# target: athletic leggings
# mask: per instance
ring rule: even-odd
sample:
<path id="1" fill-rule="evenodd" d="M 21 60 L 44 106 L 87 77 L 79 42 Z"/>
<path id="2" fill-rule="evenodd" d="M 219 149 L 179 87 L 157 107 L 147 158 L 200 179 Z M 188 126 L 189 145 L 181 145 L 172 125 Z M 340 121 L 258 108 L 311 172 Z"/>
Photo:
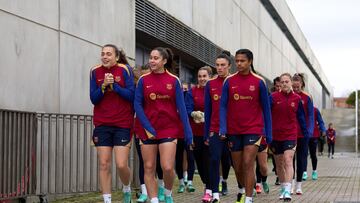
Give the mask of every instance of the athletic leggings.
<path id="1" fill-rule="evenodd" d="M 177 139 L 176 158 L 176 162 L 175 169 L 179 180 L 184 178 L 183 175 L 183 160 L 185 147 L 185 143 L 184 139 Z M 192 181 L 193 180 L 194 170 L 195 170 L 194 157 L 192 151 L 193 150 L 186 149 L 187 154 L 188 170 L 187 168 L 188 176 L 188 180 Z"/>
<path id="2" fill-rule="evenodd" d="M 323 137 L 323 139 L 318 138 L 320 139 L 318 139 L 319 147 L 319 153 L 321 153 L 322 155 L 323 151 L 325 142 Z"/>
<path id="3" fill-rule="evenodd" d="M 302 182 L 302 177 L 304 170 L 306 162 L 308 150 L 308 141 L 304 138 L 299 138 L 297 139 L 296 156 L 296 181 L 298 182 Z M 294 165 L 295 167 L 295 164 Z M 294 174 L 295 176 L 295 173 Z"/>
<path id="4" fill-rule="evenodd" d="M 263 176 L 260 171 L 260 167 L 257 156 L 256 158 L 256 183 L 266 182 L 267 180 L 267 176 Z"/>
<path id="5" fill-rule="evenodd" d="M 317 158 L 317 154 L 316 154 L 318 142 L 318 138 L 310 138 L 309 143 L 309 147 L 308 145 L 309 149 L 310 155 L 311 158 L 313 171 L 315 171 L 317 168 L 317 162 L 318 162 Z M 306 172 L 307 166 L 307 162 L 306 160 L 306 165 L 304 169 Z"/>
<path id="6" fill-rule="evenodd" d="M 210 188 L 214 194 L 219 192 L 218 188 L 220 179 L 219 173 L 220 163 L 221 157 L 222 159 L 222 154 L 224 154 L 224 150 L 226 149 L 228 150 L 227 144 L 227 140 L 220 140 L 220 136 L 218 134 L 214 133 L 214 135 L 209 138 L 209 142 L 210 162 L 209 170 L 210 180 Z M 223 175 L 224 178 L 227 178 L 228 174 L 229 173 L 225 171 L 227 170 L 222 170 L 226 172 Z M 227 169 L 227 166 L 225 166 L 224 169 Z M 229 169 L 230 167 L 230 162 L 229 164 Z M 227 161 L 223 162 L 226 163 L 226 162 Z M 229 160 L 229 155 L 228 158 Z"/>
<path id="7" fill-rule="evenodd" d="M 203 136 L 195 136 L 193 137 L 194 145 L 193 154 L 195 159 L 198 171 L 201 179 L 206 188 L 206 189 L 210 189 L 209 170 L 209 148 L 208 146 L 204 144 L 204 140 Z"/>
<path id="8" fill-rule="evenodd" d="M 329 142 L 328 145 L 328 153 L 330 157 L 330 151 L 333 156 L 334 154 L 335 143 L 331 142 Z"/>
<path id="9" fill-rule="evenodd" d="M 141 153 L 141 149 L 139 141 L 141 141 L 137 138 L 135 138 L 135 144 L 139 160 L 139 168 L 138 168 L 140 184 L 145 184 L 144 179 L 144 164 L 143 159 Z M 157 157 L 157 163 L 156 170 L 158 178 L 159 179 L 163 179 L 163 173 L 161 167 L 159 154 Z"/>

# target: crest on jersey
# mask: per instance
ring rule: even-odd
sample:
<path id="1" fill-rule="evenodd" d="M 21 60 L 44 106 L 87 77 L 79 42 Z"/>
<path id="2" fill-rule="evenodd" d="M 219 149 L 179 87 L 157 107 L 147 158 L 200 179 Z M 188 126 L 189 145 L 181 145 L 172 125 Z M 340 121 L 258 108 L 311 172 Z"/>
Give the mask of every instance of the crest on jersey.
<path id="1" fill-rule="evenodd" d="M 295 103 L 293 102 L 291 102 L 291 107 L 295 107 Z"/>
<path id="2" fill-rule="evenodd" d="M 239 100 L 240 97 L 239 94 L 235 93 L 233 96 L 234 100 Z"/>
<path id="3" fill-rule="evenodd" d="M 220 97 L 216 94 L 214 94 L 213 98 L 216 102 L 219 98 Z"/>
<path id="4" fill-rule="evenodd" d="M 150 93 L 149 98 L 152 100 L 156 100 L 156 94 L 154 93 Z"/>
<path id="5" fill-rule="evenodd" d="M 249 88 L 250 91 L 255 91 L 255 86 L 254 85 L 250 85 Z"/>
<path id="6" fill-rule="evenodd" d="M 171 84 L 166 84 L 166 88 L 169 90 L 171 90 L 173 87 L 173 85 Z"/>
<path id="7" fill-rule="evenodd" d="M 116 76 L 115 78 L 115 82 L 120 82 L 121 81 L 121 77 L 120 76 Z"/>

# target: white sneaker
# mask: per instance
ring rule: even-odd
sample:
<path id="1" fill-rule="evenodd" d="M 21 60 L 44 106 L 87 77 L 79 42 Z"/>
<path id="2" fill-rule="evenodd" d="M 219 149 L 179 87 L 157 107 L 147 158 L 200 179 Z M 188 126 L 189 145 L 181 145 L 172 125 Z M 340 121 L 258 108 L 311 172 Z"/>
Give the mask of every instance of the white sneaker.
<path id="1" fill-rule="evenodd" d="M 298 195 L 302 195 L 301 182 L 297 182 L 296 185 L 296 194 Z"/>
<path id="2" fill-rule="evenodd" d="M 291 189 L 291 193 L 289 194 L 294 194 L 295 189 L 295 185 L 296 183 L 294 179 L 292 180 Z"/>

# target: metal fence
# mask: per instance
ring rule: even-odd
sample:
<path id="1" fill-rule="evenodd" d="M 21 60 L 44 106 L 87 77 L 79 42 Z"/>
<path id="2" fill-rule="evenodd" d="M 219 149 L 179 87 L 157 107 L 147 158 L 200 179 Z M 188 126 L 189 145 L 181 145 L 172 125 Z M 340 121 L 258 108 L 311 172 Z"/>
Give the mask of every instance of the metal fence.
<path id="1" fill-rule="evenodd" d="M 35 192 L 36 175 L 35 171 L 36 157 L 36 113 L 14 111 L 0 110 L 0 199 L 6 199 L 26 196 Z"/>
<path id="2" fill-rule="evenodd" d="M 9 198 L 22 197 L 29 195 L 38 195 L 42 196 L 85 192 L 100 191 L 98 172 L 98 163 L 96 149 L 92 143 L 91 137 L 93 129 L 92 116 L 88 115 L 79 115 L 59 114 L 37 113 L 15 112 L 6 110 L 1 110 L 0 123 L 0 163 L 7 163 L 0 166 L 0 179 L 0 200 Z M 113 157 L 112 172 L 112 189 L 119 189 L 122 185 L 119 179 Z M 130 154 L 129 163 L 131 168 L 134 169 L 134 146 Z M 21 194 L 17 191 L 23 191 Z"/>

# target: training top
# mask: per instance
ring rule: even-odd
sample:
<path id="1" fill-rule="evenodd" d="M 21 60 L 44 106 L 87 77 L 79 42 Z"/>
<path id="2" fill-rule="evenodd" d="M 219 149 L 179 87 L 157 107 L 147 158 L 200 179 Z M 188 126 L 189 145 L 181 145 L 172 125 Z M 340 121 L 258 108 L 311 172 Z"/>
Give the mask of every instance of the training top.
<path id="1" fill-rule="evenodd" d="M 130 66 L 122 64 L 117 64 L 112 67 L 108 68 L 101 65 L 96 66 L 91 69 L 90 76 L 90 100 L 94 106 L 93 113 L 93 122 L 95 127 L 100 126 L 113 126 L 123 128 L 132 128 L 134 115 L 133 104 L 135 86 L 133 80 L 134 80 L 132 70 Z M 105 87 L 102 86 L 104 82 L 105 73 L 111 73 L 114 78 L 114 83 Z"/>
<path id="2" fill-rule="evenodd" d="M 325 125 L 319 110 L 317 109 L 319 108 L 314 107 L 314 122 L 315 120 L 314 126 L 314 130 L 313 137 L 315 138 L 319 138 L 321 134 L 322 133 L 326 132 L 326 130 Z"/>
<path id="3" fill-rule="evenodd" d="M 306 127 L 307 125 L 309 136 L 312 137 L 314 129 L 314 122 L 315 124 L 314 117 L 314 107 L 313 102 L 309 94 L 303 91 L 299 92 L 296 92 L 301 98 L 303 105 L 305 113 Z M 300 126 L 298 125 L 298 138 L 303 138 L 304 136 Z"/>
<path id="4" fill-rule="evenodd" d="M 145 131 L 147 136 L 141 139 L 147 139 L 154 136 L 155 139 L 172 138 L 178 138 L 182 132 L 184 133 L 186 141 L 188 145 L 192 143 L 192 133 L 187 114 L 185 106 L 183 91 L 181 87 L 179 79 L 174 75 L 166 71 L 162 73 L 155 73 L 151 72 L 142 76 L 139 78 L 135 92 L 134 108 L 137 116 Z M 179 124 L 180 119 L 184 127 L 183 130 Z"/>
<path id="5" fill-rule="evenodd" d="M 288 93 L 280 91 L 278 92 L 273 92 L 269 97 L 271 107 L 272 117 L 272 130 L 273 140 L 278 141 L 297 140 L 297 136 L 298 132 L 297 127 L 299 125 L 304 135 L 309 136 L 307 129 L 305 118 L 305 114 L 301 99 L 301 97 L 292 91 Z"/>
<path id="6" fill-rule="evenodd" d="M 219 114 L 220 100 L 222 92 L 222 86 L 224 81 L 226 77 L 224 77 L 216 76 L 215 78 L 211 79 L 206 83 L 205 90 L 205 104 L 204 109 L 205 107 L 205 113 L 204 138 L 206 141 L 209 137 L 209 133 L 211 132 L 215 133 L 219 133 Z"/>
<path id="7" fill-rule="evenodd" d="M 195 123 L 190 114 L 194 111 L 200 111 L 204 112 L 205 106 L 205 99 L 204 95 L 205 91 L 205 88 L 200 86 L 201 85 L 196 85 L 187 91 L 185 98 L 185 100 L 187 111 L 189 117 L 190 123 L 192 130 L 194 136 L 203 136 L 204 134 L 204 123 Z"/>
<path id="8" fill-rule="evenodd" d="M 270 143 L 272 139 L 271 112 L 268 97 L 268 91 L 263 78 L 252 72 L 246 75 L 243 75 L 238 72 L 226 78 L 222 92 L 220 108 L 220 134 L 222 135 L 226 134 L 233 135 L 252 134 L 265 135 L 267 142 Z"/>

